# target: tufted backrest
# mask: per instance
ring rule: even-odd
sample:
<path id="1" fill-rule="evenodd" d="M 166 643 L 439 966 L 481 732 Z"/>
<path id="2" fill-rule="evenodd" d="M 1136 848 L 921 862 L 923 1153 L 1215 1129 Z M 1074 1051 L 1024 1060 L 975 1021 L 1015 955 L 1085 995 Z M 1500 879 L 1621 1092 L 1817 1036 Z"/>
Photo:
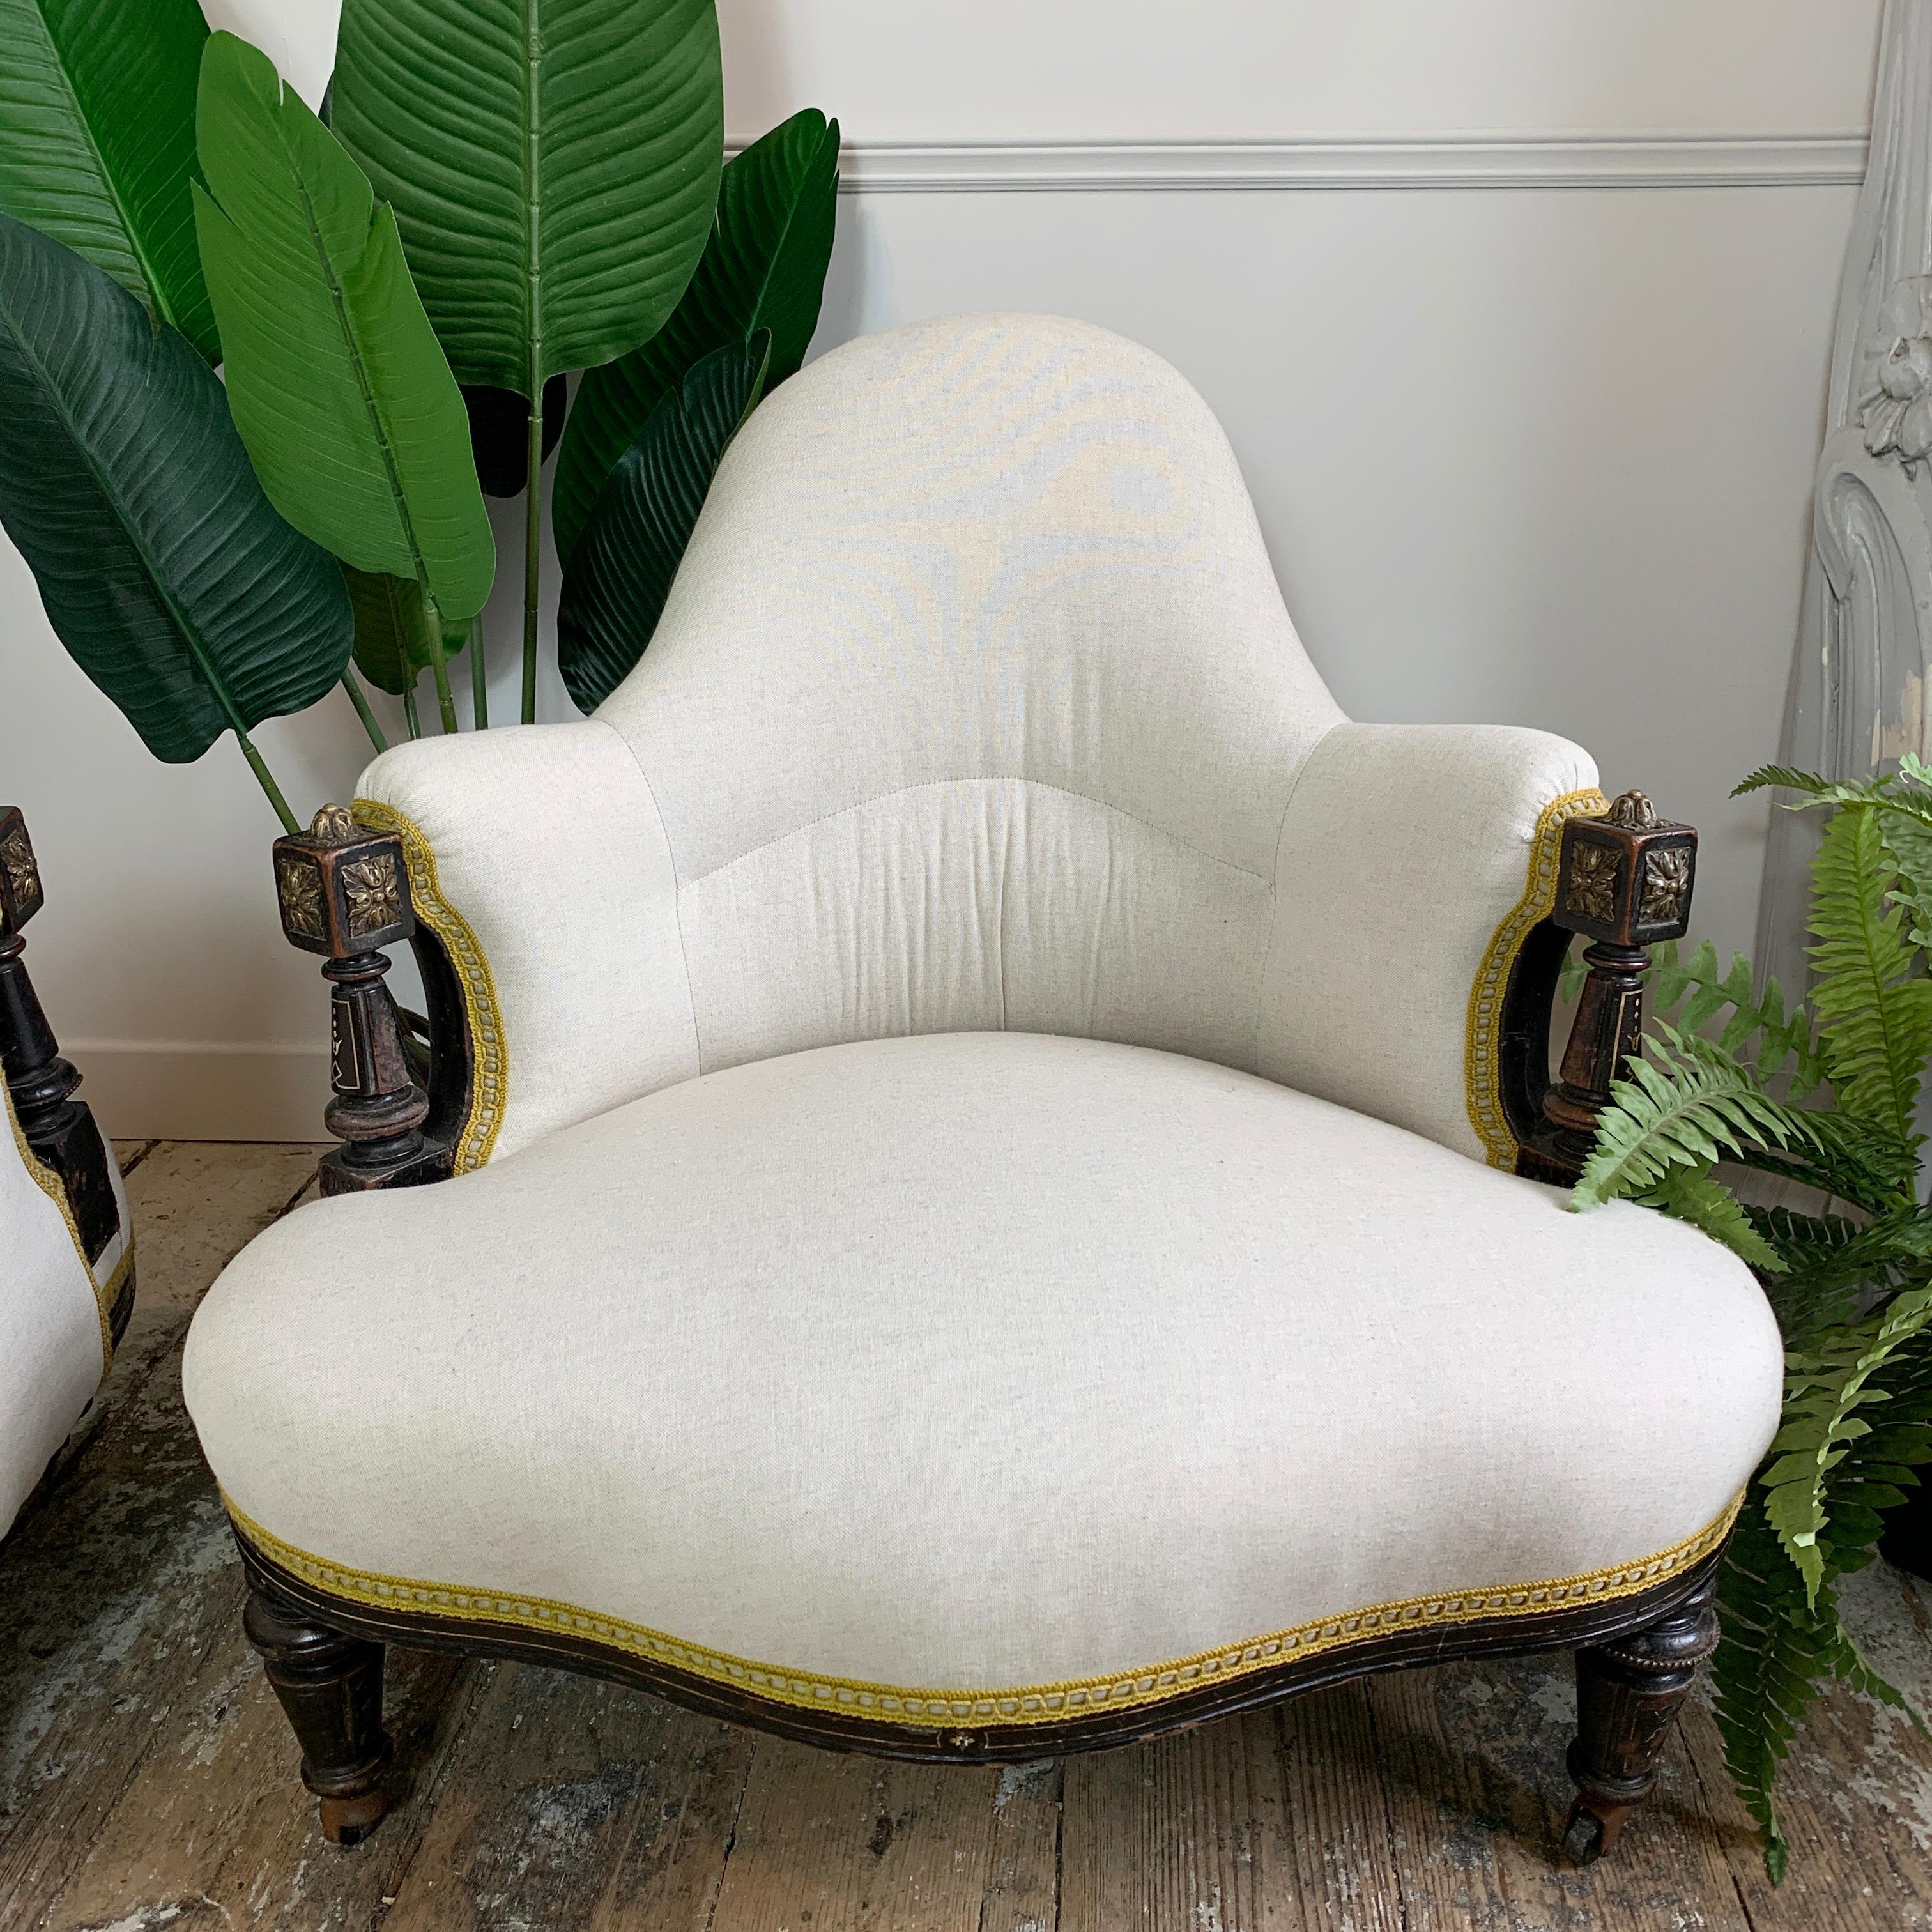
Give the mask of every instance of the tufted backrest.
<path id="1" fill-rule="evenodd" d="M 952 318 L 860 340 L 826 356 L 767 400 L 726 456 L 651 649 L 597 716 L 622 736 L 651 787 L 671 854 L 698 1037 L 706 1069 L 806 1046 L 879 1034 L 994 1028 L 1108 1037 L 1253 1066 L 1258 993 L 1273 914 L 1276 842 L 1297 770 L 1339 713 L 1295 638 L 1227 438 L 1200 398 L 1151 352 L 1090 326 L 1046 317 Z"/>

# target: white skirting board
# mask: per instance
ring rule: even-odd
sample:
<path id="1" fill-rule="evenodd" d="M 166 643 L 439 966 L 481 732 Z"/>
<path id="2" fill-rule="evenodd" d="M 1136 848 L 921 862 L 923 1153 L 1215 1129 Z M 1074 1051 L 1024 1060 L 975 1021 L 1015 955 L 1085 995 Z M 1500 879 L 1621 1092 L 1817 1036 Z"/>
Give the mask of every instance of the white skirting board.
<path id="1" fill-rule="evenodd" d="M 83 1076 L 78 1096 L 90 1103 L 104 1132 L 122 1142 L 160 1138 L 196 1140 L 321 1142 L 328 1138 L 322 1120 L 330 1091 L 328 1055 L 326 1044 L 76 1041 L 62 1042 L 62 1050 Z"/>

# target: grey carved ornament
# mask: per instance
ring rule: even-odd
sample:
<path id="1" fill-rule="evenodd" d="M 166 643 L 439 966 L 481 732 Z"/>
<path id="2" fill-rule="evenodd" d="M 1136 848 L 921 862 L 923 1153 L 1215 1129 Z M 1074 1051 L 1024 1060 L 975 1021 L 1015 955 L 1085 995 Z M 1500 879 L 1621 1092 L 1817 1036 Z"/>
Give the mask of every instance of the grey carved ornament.
<path id="1" fill-rule="evenodd" d="M 1846 778 L 1866 775 L 1909 751 L 1932 758 L 1925 691 L 1932 659 L 1932 0 L 1889 0 L 1885 10 L 1870 161 L 1846 263 L 1836 323 L 1826 436 L 1816 470 L 1813 534 L 1800 635 L 1787 694 L 1778 761 Z M 1818 814 L 1773 811 L 1760 912 L 1756 962 L 1791 992 L 1806 982 L 1804 923 L 1808 861 L 1820 830 Z"/>

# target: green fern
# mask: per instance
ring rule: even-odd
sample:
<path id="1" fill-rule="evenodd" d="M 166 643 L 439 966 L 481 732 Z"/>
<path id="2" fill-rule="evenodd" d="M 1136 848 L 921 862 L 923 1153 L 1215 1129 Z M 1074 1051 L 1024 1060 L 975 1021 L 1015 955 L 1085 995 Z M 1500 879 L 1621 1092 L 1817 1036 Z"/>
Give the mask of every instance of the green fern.
<path id="1" fill-rule="evenodd" d="M 1809 950 L 1815 976 L 1810 1004 L 1820 1018 L 1826 1061 L 1838 1109 L 1875 1124 L 1897 1142 L 1916 1147 L 1914 1116 L 1921 1078 L 1932 1049 L 1932 981 L 1913 972 L 1918 962 L 1904 931 L 1904 909 L 1894 895 L 1898 868 L 1884 841 L 1876 807 L 1861 803 L 1843 807 L 1833 815 L 1814 859 L 1810 924 L 1816 942 Z"/>
<path id="2" fill-rule="evenodd" d="M 1599 1118 L 1596 1141 L 1572 1199 L 1579 1209 L 1659 1189 L 1674 1168 L 1705 1174 L 1717 1161 L 1739 1155 L 1755 1142 L 1780 1148 L 1820 1144 L 1815 1121 L 1807 1112 L 1771 1098 L 1751 1072 L 1714 1042 L 1682 1034 L 1665 1023 L 1646 1042 L 1643 1057 L 1628 1064 L 1630 1078 L 1612 1084 L 1610 1105 Z"/>
<path id="3" fill-rule="evenodd" d="M 1651 1206 L 1696 1227 L 1734 1252 L 1748 1264 L 1766 1274 L 1781 1274 L 1789 1266 L 1776 1248 L 1762 1237 L 1744 1208 L 1727 1188 L 1712 1178 L 1708 1168 L 1674 1168 L 1655 1186 L 1631 1197 L 1642 1204 Z"/>
<path id="4" fill-rule="evenodd" d="M 1840 1333 L 1831 1346 L 1814 1354 L 1792 1353 L 1787 1361 L 1784 1424 L 1770 1448 L 1771 1462 L 1762 1474 L 1766 1514 L 1786 1552 L 1805 1582 L 1808 1604 L 1814 1608 L 1825 1576 L 1825 1556 L 1819 1544 L 1829 1519 L 1828 1478 L 1856 1440 L 1870 1436 L 1873 1425 L 1858 1412 L 1863 1407 L 1890 1399 L 1876 1377 L 1894 1354 L 1932 1321 L 1932 1288 L 1919 1288 L 1898 1294 L 1882 1314 Z"/>
<path id="5" fill-rule="evenodd" d="M 1904 1710 L 1906 1700 L 1861 1657 L 1840 1622 L 1838 1582 L 1873 1559 L 1887 1511 L 1900 1505 L 1932 1456 L 1932 1210 L 1919 1201 L 1922 1140 L 1915 1118 L 1932 1046 L 1932 768 L 1908 756 L 1894 773 L 1841 784 L 1786 767 L 1762 767 L 1738 789 L 1782 788 L 1801 794 L 1792 808 L 1831 811 L 1812 871 L 1810 998 L 1789 1007 L 1774 982 L 1756 988 L 1749 962 L 1736 956 L 1723 973 L 1709 945 L 1682 961 L 1674 946 L 1654 951 L 1659 1021 L 1613 1091 L 1574 1201 L 1579 1208 L 1624 1196 L 1697 1226 L 1747 1259 L 1767 1288 L 1789 1351 L 1784 1422 L 1748 1498 L 1719 1582 L 1720 1642 L 1713 1670 L 1717 1717 L 1732 1778 L 1764 1835 L 1768 1870 L 1781 1879 L 1790 1855 L 1772 1802 L 1777 1773 L 1814 1701 L 1834 1679 Z M 1719 1174 L 1719 1163 L 1757 1169 L 1824 1196 L 1817 1213 L 1742 1204 Z M 1822 1086 L 1829 1106 L 1792 1104 Z M 1766 1090 L 1790 1072 L 1786 1100 Z"/>

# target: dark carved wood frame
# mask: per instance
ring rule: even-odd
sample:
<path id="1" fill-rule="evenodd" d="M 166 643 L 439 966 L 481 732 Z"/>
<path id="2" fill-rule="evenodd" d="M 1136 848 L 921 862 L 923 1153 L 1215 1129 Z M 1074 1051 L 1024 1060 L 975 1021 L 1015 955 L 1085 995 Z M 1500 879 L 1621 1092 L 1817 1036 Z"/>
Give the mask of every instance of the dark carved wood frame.
<path id="1" fill-rule="evenodd" d="M 17 807 L 0 806 L 0 1064 L 22 1134 L 34 1154 L 58 1180 L 91 1269 L 121 1231 L 112 1151 L 86 1103 L 74 1097 L 82 1076 L 62 1054 L 26 968 L 22 926 L 45 905 L 44 891 L 22 815 Z M 111 1342 L 118 1346 L 131 1316 L 135 1292 L 135 1267 L 131 1258 L 122 1269 L 108 1320 Z"/>
<path id="2" fill-rule="evenodd" d="M 780 1704 L 579 1635 L 367 1605 L 325 1591 L 280 1565 L 236 1530 L 251 1592 L 247 1628 L 302 1745 L 304 1780 L 319 1798 L 324 1834 L 338 1843 L 356 1843 L 380 1819 L 390 1748 L 381 1726 L 381 1665 L 388 1642 L 554 1666 L 636 1686 L 706 1714 L 824 1748 L 939 1762 L 1012 1761 L 1134 1744 L 1369 1673 L 1478 1656 L 1564 1648 L 1576 1652 L 1580 1729 L 1568 1760 L 1577 1792 L 1563 1836 L 1581 1861 L 1606 1852 L 1653 1784 L 1662 1742 L 1718 1636 L 1714 1601 L 1722 1546 L 1649 1589 L 1563 1610 L 1390 1632 L 1136 1708 L 1040 1724 L 923 1726 Z M 340 808 L 328 808 L 310 835 L 277 842 L 278 880 L 290 862 L 316 868 L 316 887 L 298 886 L 302 930 L 290 929 L 292 942 L 330 956 L 324 970 L 334 983 L 337 1082 L 328 1122 L 350 1145 L 324 1163 L 325 1191 L 417 1184 L 450 1172 L 475 1077 L 461 990 L 440 940 L 414 922 L 398 836 L 356 826 Z M 1604 817 L 1573 819 L 1564 830 L 1554 910 L 1528 933 L 1508 981 L 1499 1045 L 1503 1106 L 1520 1146 L 1517 1172 L 1550 1180 L 1574 1180 L 1588 1147 L 1589 1126 L 1636 1040 L 1648 945 L 1682 934 L 1688 922 L 1696 833 L 1659 820 L 1642 794 L 1628 794 Z M 374 946 L 407 938 L 414 946 L 427 988 L 429 1092 L 410 1081 L 400 1022 L 380 982 L 386 964 Z M 386 852 L 404 886 L 396 918 L 381 930 L 350 935 L 337 872 Z M 1558 974 L 1574 933 L 1594 941 L 1561 1077 L 1551 1080 L 1548 1043 Z"/>

